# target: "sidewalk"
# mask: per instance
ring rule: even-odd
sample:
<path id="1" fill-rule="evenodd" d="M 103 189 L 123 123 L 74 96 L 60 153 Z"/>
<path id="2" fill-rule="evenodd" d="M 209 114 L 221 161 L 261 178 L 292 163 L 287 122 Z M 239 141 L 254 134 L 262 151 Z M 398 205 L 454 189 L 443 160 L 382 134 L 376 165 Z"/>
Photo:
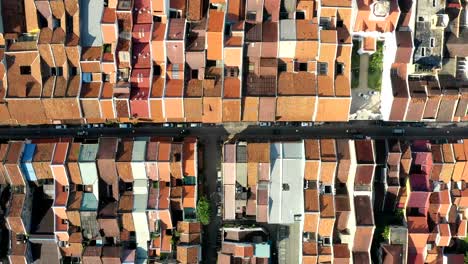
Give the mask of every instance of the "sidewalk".
<path id="1" fill-rule="evenodd" d="M 363 89 L 367 89 L 368 79 L 368 73 L 369 59 L 369 55 L 367 54 L 364 54 L 360 55 L 360 63 L 359 82 L 359 88 Z"/>

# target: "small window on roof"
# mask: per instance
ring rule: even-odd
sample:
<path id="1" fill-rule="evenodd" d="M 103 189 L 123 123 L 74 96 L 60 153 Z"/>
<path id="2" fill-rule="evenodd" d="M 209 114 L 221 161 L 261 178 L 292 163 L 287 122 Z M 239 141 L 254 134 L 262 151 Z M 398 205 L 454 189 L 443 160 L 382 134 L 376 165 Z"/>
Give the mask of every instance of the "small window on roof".
<path id="1" fill-rule="evenodd" d="M 199 70 L 197 69 L 192 69 L 191 74 L 192 79 L 198 79 Z"/>
<path id="2" fill-rule="evenodd" d="M 153 16 L 153 22 L 161 22 L 162 20 L 160 16 Z"/>
<path id="3" fill-rule="evenodd" d="M 336 68 L 336 74 L 338 75 L 342 75 L 344 74 L 345 66 L 343 63 L 337 63 Z"/>
<path id="4" fill-rule="evenodd" d="M 433 47 L 431 48 L 435 47 L 435 38 L 430 38 L 430 47 Z"/>
<path id="5" fill-rule="evenodd" d="M 331 18 L 329 17 L 320 17 L 319 24 L 319 26 L 326 30 L 330 28 L 331 20 Z"/>
<path id="6" fill-rule="evenodd" d="M 31 67 L 29 66 L 20 66 L 20 71 L 21 75 L 30 75 L 31 73 Z"/>
<path id="7" fill-rule="evenodd" d="M 283 183 L 282 186 L 282 190 L 285 191 L 289 191 L 290 189 L 290 188 L 289 184 L 285 183 Z"/>
<path id="8" fill-rule="evenodd" d="M 323 62 L 319 62 L 317 63 L 318 69 L 318 74 L 321 75 L 327 75 L 328 71 L 328 63 Z"/>
<path id="9" fill-rule="evenodd" d="M 48 22 L 46 18 L 40 14 L 36 17 L 38 17 L 38 24 L 39 28 L 48 27 Z"/>
<path id="10" fill-rule="evenodd" d="M 106 53 L 111 53 L 112 50 L 110 49 L 112 48 L 111 45 L 112 44 L 103 44 L 103 52 Z"/>
<path id="11" fill-rule="evenodd" d="M 153 64 L 153 75 L 156 76 L 160 76 L 161 74 L 161 68 L 160 66 L 155 64 L 154 66 Z"/>
<path id="12" fill-rule="evenodd" d="M 254 11 L 248 11 L 246 17 L 247 20 L 250 20 L 255 21 L 256 19 L 256 12 Z"/>
<path id="13" fill-rule="evenodd" d="M 343 20 L 338 20 L 336 23 L 336 27 L 343 27 L 344 25 Z"/>
<path id="14" fill-rule="evenodd" d="M 249 72 L 254 72 L 255 67 L 254 63 L 250 62 L 249 61 L 248 68 Z"/>
<path id="15" fill-rule="evenodd" d="M 110 80 L 110 75 L 108 74 L 103 73 L 102 76 L 102 80 L 105 82 L 109 82 Z"/>
<path id="16" fill-rule="evenodd" d="M 289 16 L 288 12 L 280 12 L 280 19 L 288 19 L 289 17 Z"/>
<path id="17" fill-rule="evenodd" d="M 299 63 L 299 71 L 307 71 L 308 67 L 307 63 Z"/>
<path id="18" fill-rule="evenodd" d="M 52 20 L 52 24 L 54 29 L 60 27 L 61 27 L 61 20 L 57 19 L 53 17 Z"/>
<path id="19" fill-rule="evenodd" d="M 305 11 L 296 11 L 296 20 L 304 20 L 305 18 Z"/>
<path id="20" fill-rule="evenodd" d="M 418 16 L 418 21 L 420 22 L 424 22 L 424 17 L 420 16 L 419 18 Z"/>
<path id="21" fill-rule="evenodd" d="M 322 245 L 325 246 L 331 246 L 331 238 L 329 237 L 323 237 L 322 240 Z"/>
<path id="22" fill-rule="evenodd" d="M 54 67 L 52 68 L 51 69 L 51 75 L 54 76 L 62 76 L 63 74 L 63 67 Z"/>
<path id="23" fill-rule="evenodd" d="M 278 65 L 278 72 L 286 72 L 287 70 L 287 64 L 283 62 L 279 62 Z"/>
<path id="24" fill-rule="evenodd" d="M 82 73 L 82 79 L 84 83 L 88 83 L 92 82 L 92 74 L 87 72 L 83 72 L 85 73 Z"/>
<path id="25" fill-rule="evenodd" d="M 170 18 L 181 18 L 182 16 L 182 12 L 181 10 L 171 9 L 169 15 Z"/>
<path id="26" fill-rule="evenodd" d="M 424 56 L 422 57 L 426 56 L 426 49 L 427 48 L 423 47 L 421 49 L 421 56 Z"/>
<path id="27" fill-rule="evenodd" d="M 225 25 L 225 30 L 224 32 L 226 36 L 231 36 L 232 30 L 232 25 L 228 23 L 226 24 Z"/>
<path id="28" fill-rule="evenodd" d="M 207 60 L 206 62 L 206 66 L 207 68 L 212 67 L 216 67 L 216 60 Z"/>
<path id="29" fill-rule="evenodd" d="M 437 2 L 436 0 L 432 0 L 432 4 L 434 8 L 435 6 L 436 8 Z"/>

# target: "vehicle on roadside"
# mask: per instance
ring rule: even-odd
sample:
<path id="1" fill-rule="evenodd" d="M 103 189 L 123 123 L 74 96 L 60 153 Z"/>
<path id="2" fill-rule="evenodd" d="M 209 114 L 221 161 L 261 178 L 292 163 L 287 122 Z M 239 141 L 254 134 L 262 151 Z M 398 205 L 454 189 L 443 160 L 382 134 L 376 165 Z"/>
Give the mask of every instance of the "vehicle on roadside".
<path id="1" fill-rule="evenodd" d="M 56 125 L 55 128 L 58 129 L 66 129 L 67 127 L 67 125 Z"/>
<path id="2" fill-rule="evenodd" d="M 416 122 L 409 124 L 414 127 L 425 127 L 426 124 L 423 122 Z"/>
<path id="3" fill-rule="evenodd" d="M 190 123 L 190 127 L 202 127 L 202 123 Z"/>
<path id="4" fill-rule="evenodd" d="M 119 128 L 130 128 L 133 126 L 130 124 L 121 123 L 120 125 L 119 123 Z"/>
<path id="5" fill-rule="evenodd" d="M 87 136 L 88 134 L 88 132 L 84 130 L 80 131 L 77 132 L 77 136 Z"/>
<path id="6" fill-rule="evenodd" d="M 261 122 L 260 121 L 259 126 L 264 127 L 269 126 L 272 124 L 269 122 Z"/>
<path id="7" fill-rule="evenodd" d="M 301 126 L 304 127 L 313 126 L 313 122 L 301 122 Z"/>
<path id="8" fill-rule="evenodd" d="M 222 216 L 222 208 L 221 204 L 218 204 L 217 207 L 217 216 L 220 217 Z"/>
<path id="9" fill-rule="evenodd" d="M 301 126 L 301 122 L 290 122 L 290 125 L 293 126 L 297 127 Z"/>
<path id="10" fill-rule="evenodd" d="M 174 124 L 170 123 L 165 123 L 164 122 L 163 127 L 174 127 Z"/>
<path id="11" fill-rule="evenodd" d="M 394 128 L 392 131 L 393 134 L 396 135 L 401 135 L 405 133 L 405 129 L 403 128 Z"/>
<path id="12" fill-rule="evenodd" d="M 362 134 L 354 134 L 353 137 L 355 139 L 365 139 L 366 137 Z"/>

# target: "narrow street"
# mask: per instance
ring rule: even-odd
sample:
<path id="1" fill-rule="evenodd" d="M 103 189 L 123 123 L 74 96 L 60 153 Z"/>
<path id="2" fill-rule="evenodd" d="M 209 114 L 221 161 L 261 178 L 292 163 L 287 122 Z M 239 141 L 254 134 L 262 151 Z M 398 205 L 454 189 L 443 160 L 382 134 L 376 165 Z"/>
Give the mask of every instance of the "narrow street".
<path id="1" fill-rule="evenodd" d="M 217 173 L 219 164 L 221 164 L 220 157 L 221 159 L 221 146 L 218 141 L 220 136 L 216 135 L 210 135 L 208 134 L 200 139 L 204 149 L 203 156 L 203 173 L 204 181 L 203 181 L 205 193 L 204 193 L 210 202 L 212 212 L 210 224 L 208 226 L 204 226 L 203 231 L 203 259 L 203 263 L 216 263 L 217 259 L 217 235 L 221 226 L 222 222 L 221 218 L 216 215 L 216 208 L 219 197 L 216 190 L 217 184 Z"/>

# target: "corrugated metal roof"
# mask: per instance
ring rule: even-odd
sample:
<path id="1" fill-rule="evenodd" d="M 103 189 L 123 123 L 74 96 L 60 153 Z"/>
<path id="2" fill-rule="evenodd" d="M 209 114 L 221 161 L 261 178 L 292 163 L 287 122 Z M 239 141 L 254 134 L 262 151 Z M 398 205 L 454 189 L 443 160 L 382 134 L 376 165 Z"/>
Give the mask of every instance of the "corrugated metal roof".
<path id="1" fill-rule="evenodd" d="M 235 219 L 235 185 L 225 185 L 224 188 L 224 219 Z"/>
<path id="2" fill-rule="evenodd" d="M 135 195 L 138 194 L 147 194 L 148 192 L 148 182 L 147 180 L 137 179 L 139 180 L 135 180 L 133 184 L 133 192 Z"/>
<path id="3" fill-rule="evenodd" d="M 283 0 L 283 5 L 285 9 L 288 13 L 291 13 L 296 11 L 296 2 L 298 1 L 294 0 Z"/>
<path id="4" fill-rule="evenodd" d="M 303 204 L 303 192 L 302 190 L 303 186 L 304 164 L 304 160 L 282 160 L 282 172 L 281 179 L 282 177 L 281 206 L 281 223 L 294 223 L 294 215 L 301 214 L 304 212 Z M 286 185 L 288 189 L 284 189 Z"/>
<path id="5" fill-rule="evenodd" d="M 247 161 L 247 149 L 246 145 L 237 145 L 236 152 L 236 156 L 238 164 L 239 163 L 246 163 Z"/>
<path id="6" fill-rule="evenodd" d="M 96 159 L 98 149 L 99 145 L 97 144 L 82 144 L 81 147 L 79 157 L 79 162 L 86 161 L 95 161 Z"/>
<path id="7" fill-rule="evenodd" d="M 281 168 L 281 162 L 279 155 L 272 155 L 271 168 L 270 184 L 269 189 L 270 189 L 269 198 L 269 205 L 268 216 L 269 222 L 274 223 L 280 223 L 281 219 L 281 191 L 282 193 L 281 183 L 282 179 L 281 174 L 282 173 Z M 281 146 L 279 142 L 271 145 L 270 151 L 273 152 L 277 151 L 280 153 L 278 149 Z"/>
<path id="8" fill-rule="evenodd" d="M 282 154 L 281 147 L 281 143 L 272 143 L 270 146 L 270 160 L 272 164 L 273 162 L 273 161 L 281 157 L 281 152 Z"/>
<path id="9" fill-rule="evenodd" d="M 280 40 L 296 40 L 296 23 L 294 19 L 287 19 L 283 20 L 280 20 Z"/>
<path id="10" fill-rule="evenodd" d="M 135 194 L 134 197 L 134 202 L 133 207 L 134 211 L 138 212 L 142 212 L 146 211 L 147 204 L 148 200 L 148 195 L 142 194 Z"/>
<path id="11" fill-rule="evenodd" d="M 270 245 L 266 243 L 258 243 L 260 244 L 255 244 L 255 257 L 264 258 L 269 258 L 270 256 Z"/>
<path id="12" fill-rule="evenodd" d="M 21 162 L 31 162 L 34 155 L 35 150 L 36 148 L 36 144 L 25 144 L 25 146 Z"/>
<path id="13" fill-rule="evenodd" d="M 304 157 L 304 146 L 303 142 L 290 142 L 286 143 L 283 143 L 283 158 L 286 159 L 303 159 Z"/>
<path id="14" fill-rule="evenodd" d="M 235 184 L 236 178 L 236 163 L 224 163 L 223 166 L 223 180 L 224 184 Z"/>
<path id="15" fill-rule="evenodd" d="M 97 210 L 98 206 L 98 200 L 94 194 L 92 193 L 84 193 L 83 196 L 80 210 L 83 211 L 93 211 Z"/>
<path id="16" fill-rule="evenodd" d="M 236 162 L 236 145 L 234 144 L 225 144 L 224 147 L 224 160 L 225 162 L 234 163 Z"/>
<path id="17" fill-rule="evenodd" d="M 134 141 L 132 153 L 132 161 L 145 161 L 146 146 L 147 142 L 145 141 Z"/>
<path id="18" fill-rule="evenodd" d="M 81 33 L 80 35 L 81 45 L 84 47 L 98 46 L 102 46 L 101 20 L 102 15 L 104 7 L 104 0 L 97 0 L 89 1 L 80 0 L 80 29 Z"/>
<path id="19" fill-rule="evenodd" d="M 236 166 L 236 180 L 241 186 L 246 187 L 247 187 L 247 163 L 237 163 Z"/>

